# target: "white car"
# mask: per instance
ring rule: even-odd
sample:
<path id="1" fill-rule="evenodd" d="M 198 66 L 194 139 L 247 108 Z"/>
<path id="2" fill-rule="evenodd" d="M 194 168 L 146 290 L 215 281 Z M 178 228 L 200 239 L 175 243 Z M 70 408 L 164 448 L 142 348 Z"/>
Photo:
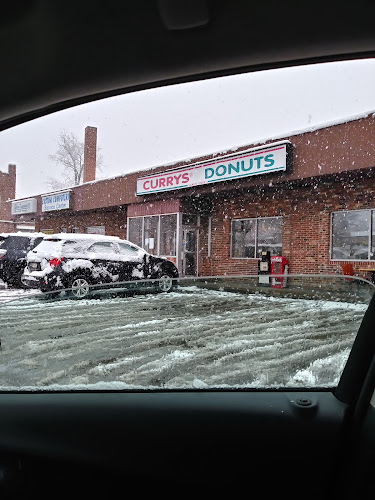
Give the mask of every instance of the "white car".
<path id="1" fill-rule="evenodd" d="M 101 236 L 93 234 L 73 234 L 61 233 L 48 236 L 37 246 L 27 254 L 27 263 L 22 278 L 22 283 L 26 286 L 32 288 L 38 288 L 43 292 L 57 294 L 67 288 L 68 295 L 77 298 L 87 297 L 92 291 L 104 289 L 127 288 L 152 287 L 159 291 L 169 292 L 177 285 L 178 271 L 174 263 L 165 258 L 152 255 L 136 245 L 130 242 L 114 236 Z"/>

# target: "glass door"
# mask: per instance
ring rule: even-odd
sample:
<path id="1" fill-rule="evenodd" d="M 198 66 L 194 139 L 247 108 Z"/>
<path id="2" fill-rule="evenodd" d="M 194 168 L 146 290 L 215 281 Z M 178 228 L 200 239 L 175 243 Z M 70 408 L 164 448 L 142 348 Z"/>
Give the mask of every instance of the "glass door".
<path id="1" fill-rule="evenodd" d="M 197 268 L 196 267 L 196 229 L 184 229 L 183 231 L 182 254 L 183 255 L 182 264 L 183 275 L 187 276 L 196 275 Z"/>

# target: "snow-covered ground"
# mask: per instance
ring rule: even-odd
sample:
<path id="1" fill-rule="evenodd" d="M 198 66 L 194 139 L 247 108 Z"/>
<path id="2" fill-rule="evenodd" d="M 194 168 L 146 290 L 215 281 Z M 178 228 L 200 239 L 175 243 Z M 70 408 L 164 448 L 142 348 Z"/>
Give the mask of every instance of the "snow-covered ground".
<path id="1" fill-rule="evenodd" d="M 193 286 L 187 286 L 168 294 L 146 294 L 79 300 L 68 299 L 49 301 L 37 292 L 18 290 L 0 290 L 1 351 L 0 378 L 0 389 L 63 389 L 69 388 L 114 389 L 137 388 L 298 387 L 331 387 L 337 382 L 368 304 L 274 297 L 262 295 L 206 290 Z"/>
<path id="2" fill-rule="evenodd" d="M 35 295 L 40 293 L 30 289 L 27 290 L 23 289 L 7 288 L 0 280 L 0 304 L 17 299 L 22 299 L 30 296 L 31 295 Z"/>

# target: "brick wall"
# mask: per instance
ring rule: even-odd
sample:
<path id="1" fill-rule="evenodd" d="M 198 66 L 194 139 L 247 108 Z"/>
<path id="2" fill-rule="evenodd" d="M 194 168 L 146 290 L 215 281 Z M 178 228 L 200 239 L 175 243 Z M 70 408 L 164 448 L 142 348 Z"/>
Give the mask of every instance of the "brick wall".
<path id="1" fill-rule="evenodd" d="M 213 204 L 211 246 L 212 244 L 212 258 L 201 255 L 200 274 L 223 275 L 230 274 L 256 274 L 258 270 L 258 259 L 230 259 L 231 219 L 283 216 L 283 255 L 289 259 L 289 273 L 341 273 L 341 262 L 329 260 L 330 240 L 330 220 L 332 211 L 375 208 L 375 177 L 363 176 L 364 177 L 334 179 L 310 183 L 302 186 L 279 186 L 258 191 L 238 192 L 230 192 L 230 196 L 218 195 Z M 363 267 L 363 262 L 353 262 L 354 268 Z"/>
<path id="2" fill-rule="evenodd" d="M 56 233 L 60 232 L 62 228 L 66 228 L 68 232 L 72 232 L 72 228 L 78 228 L 78 233 L 85 233 L 86 227 L 105 225 L 105 235 L 111 235 L 118 236 L 122 238 L 126 238 L 126 210 L 122 207 L 116 207 L 112 210 L 105 211 L 103 210 L 96 210 L 85 213 L 83 212 L 75 213 L 69 210 L 64 213 L 60 211 L 56 214 L 44 214 L 42 220 L 37 220 L 36 231 L 43 231 L 43 229 L 49 229 Z"/>
<path id="3" fill-rule="evenodd" d="M 7 233 L 16 231 L 16 224 L 11 222 L 3 221 L 5 220 L 0 220 L 0 233 Z"/>

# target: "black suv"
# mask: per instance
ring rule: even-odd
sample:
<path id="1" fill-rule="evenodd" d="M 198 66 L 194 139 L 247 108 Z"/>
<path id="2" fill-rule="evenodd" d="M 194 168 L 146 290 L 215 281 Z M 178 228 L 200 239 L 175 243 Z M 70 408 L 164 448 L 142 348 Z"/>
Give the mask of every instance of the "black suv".
<path id="1" fill-rule="evenodd" d="M 55 295 L 64 290 L 68 295 L 77 298 L 85 298 L 96 290 L 124 288 L 128 289 L 151 288 L 157 291 L 169 292 L 175 288 L 179 274 L 177 268 L 174 263 L 166 258 L 153 255 L 129 241 L 113 236 L 103 236 L 90 234 L 63 233 L 46 236 L 40 244 L 27 254 L 27 266 L 24 270 L 22 281 L 25 286 L 32 288 L 39 288 L 42 292 Z"/>
<path id="2" fill-rule="evenodd" d="M 0 239 L 0 279 L 5 282 L 8 286 L 21 287 L 23 286 L 21 279 L 26 263 L 26 257 L 27 253 L 40 243 L 45 235 L 42 233 L 32 233 L 17 232 L 13 233 L 2 233 Z"/>

